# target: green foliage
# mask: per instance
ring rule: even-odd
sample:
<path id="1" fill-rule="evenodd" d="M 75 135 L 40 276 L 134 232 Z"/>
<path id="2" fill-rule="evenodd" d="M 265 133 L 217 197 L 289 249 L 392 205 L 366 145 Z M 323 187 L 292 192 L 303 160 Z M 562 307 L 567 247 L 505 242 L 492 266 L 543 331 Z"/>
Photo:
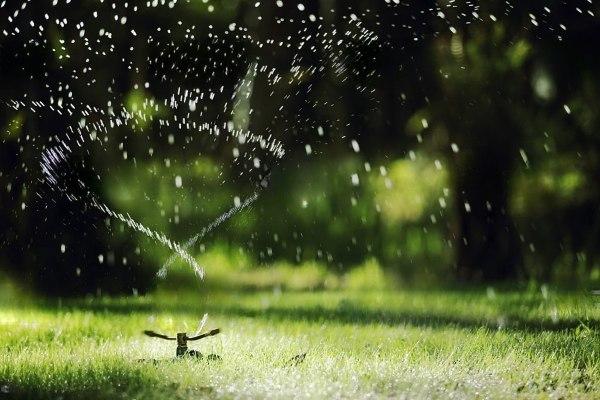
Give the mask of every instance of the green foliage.
<path id="1" fill-rule="evenodd" d="M 438 199 L 444 196 L 443 189 L 447 187 L 447 175 L 443 169 L 436 168 L 433 162 L 425 156 L 418 155 L 418 162 L 405 159 L 396 160 L 388 166 L 388 173 L 384 176 L 378 176 L 374 185 L 375 199 L 380 206 L 383 218 L 386 224 L 392 226 L 405 223 L 422 221 L 438 204 Z"/>
<path id="2" fill-rule="evenodd" d="M 512 203 L 512 209 L 518 215 L 530 213 L 543 213 L 552 208 L 558 208 L 587 199 L 583 190 L 586 185 L 586 177 L 574 166 L 570 160 L 555 157 L 540 165 L 533 171 L 519 175 L 514 184 Z"/>
<path id="3" fill-rule="evenodd" d="M 139 130 L 143 130 L 149 127 L 152 120 L 160 117 L 164 117 L 167 112 L 166 108 L 161 104 L 160 104 L 148 93 L 139 87 L 129 92 L 124 100 L 124 106 L 128 113 L 130 113 L 135 121 L 135 125 L 134 129 Z"/>
<path id="4" fill-rule="evenodd" d="M 263 266 L 253 266 L 253 261 L 249 254 L 240 248 L 234 250 L 223 245 L 218 245 L 198 256 L 199 263 L 206 268 L 207 274 L 203 282 L 199 282 L 189 266 L 181 262 L 176 262 L 168 271 L 167 277 L 159 282 L 159 288 L 176 289 L 198 287 L 202 290 L 218 288 L 225 290 L 263 290 L 267 289 L 293 291 L 329 289 L 334 290 L 348 289 L 355 290 L 384 290 L 397 287 L 396 281 L 398 277 L 389 271 L 385 271 L 376 259 L 369 259 L 364 263 L 344 273 L 335 273 L 331 271 L 322 263 L 310 261 L 297 265 L 284 261 L 279 261 Z"/>
<path id="5" fill-rule="evenodd" d="M 414 260 L 430 257 L 441 259 L 447 256 L 443 236 L 444 209 L 449 206 L 447 174 L 443 164 L 419 153 L 414 160 L 401 159 L 366 170 L 358 157 L 346 157 L 335 163 L 320 159 L 305 165 L 299 171 L 290 171 L 283 182 L 274 182 L 275 190 L 263 192 L 255 207 L 247 209 L 190 249 L 206 265 L 209 274 L 224 274 L 229 264 L 244 254 L 244 265 L 254 265 L 257 258 L 287 276 L 294 264 L 314 262 L 339 273 L 370 258 L 377 258 L 387 269 L 394 269 L 397 276 L 407 273 L 397 260 L 399 254 L 406 254 Z M 139 162 L 137 168 L 121 168 L 107 178 L 106 189 L 112 205 L 121 210 L 126 210 L 148 226 L 167 233 L 178 240 L 185 241 L 233 205 L 235 195 L 243 198 L 244 194 L 221 184 L 226 170 L 207 158 L 197 158 L 187 166 L 152 162 L 147 164 Z M 138 235 L 138 245 L 148 262 L 155 264 L 170 256 L 167 250 L 152 245 L 144 236 Z M 352 175 L 359 176 L 360 185 L 354 186 L 351 180 Z M 300 247 L 303 257 L 297 258 L 296 245 L 289 246 L 290 241 Z M 286 210 L 282 216 L 274 215 L 267 210 Z M 181 177 L 182 187 L 175 187 L 175 176 Z M 419 227 L 431 223 L 431 231 L 425 232 Z M 282 204 L 280 194 L 286 192 L 286 203 Z M 206 259 L 205 250 L 218 259 Z M 123 229 L 121 236 L 128 236 L 130 231 Z M 320 235 L 310 235 L 314 231 Z"/>
<path id="6" fill-rule="evenodd" d="M 372 258 L 367 260 L 361 265 L 356 267 L 346 274 L 343 280 L 344 286 L 349 289 L 360 290 L 383 290 L 395 288 L 394 277 L 384 271 L 378 261 Z"/>
<path id="7" fill-rule="evenodd" d="M 106 190 L 109 201 L 120 209 L 127 210 L 149 226 L 182 237 L 186 234 L 191 235 L 195 233 L 188 228 L 178 226 L 180 221 L 194 220 L 200 226 L 204 225 L 224 211 L 233 205 L 233 194 L 229 188 L 223 188 L 218 180 L 219 168 L 212 160 L 205 158 L 197 158 L 191 165 L 169 164 L 162 163 L 157 161 L 135 167 L 119 169 L 117 173 L 106 177 Z M 182 182 L 182 187 L 178 188 L 175 183 L 178 176 Z"/>
<path id="8" fill-rule="evenodd" d="M 20 136 L 25 121 L 25 117 L 24 113 L 20 112 L 15 114 L 12 118 L 8 120 L 3 132 L 3 138 L 10 140 L 16 140 Z"/>

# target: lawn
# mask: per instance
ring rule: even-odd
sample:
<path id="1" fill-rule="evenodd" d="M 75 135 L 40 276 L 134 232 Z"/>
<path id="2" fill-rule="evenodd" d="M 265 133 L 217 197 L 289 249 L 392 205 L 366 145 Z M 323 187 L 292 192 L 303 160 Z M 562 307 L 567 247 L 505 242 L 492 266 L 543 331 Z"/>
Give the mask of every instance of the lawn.
<path id="1" fill-rule="evenodd" d="M 81 300 L 15 301 L 5 298 L 0 305 L 0 398 L 288 398 L 516 398 L 598 398 L 600 394 L 599 322 L 600 312 L 596 298 L 586 293 L 565 293 L 544 289 L 502 292 L 484 288 L 452 291 L 388 290 L 359 290 L 299 291 L 263 290 L 231 292 L 213 289 L 158 292 L 152 295 L 122 298 L 92 298 Z M 208 328 L 220 327 L 223 334 L 191 344 L 192 349 L 221 355 L 222 361 L 173 360 L 175 344 L 141 335 L 145 328 L 172 334 L 178 331 L 193 332 L 204 312 L 210 313 Z M 302 363 L 289 362 L 294 356 L 307 353 Z"/>

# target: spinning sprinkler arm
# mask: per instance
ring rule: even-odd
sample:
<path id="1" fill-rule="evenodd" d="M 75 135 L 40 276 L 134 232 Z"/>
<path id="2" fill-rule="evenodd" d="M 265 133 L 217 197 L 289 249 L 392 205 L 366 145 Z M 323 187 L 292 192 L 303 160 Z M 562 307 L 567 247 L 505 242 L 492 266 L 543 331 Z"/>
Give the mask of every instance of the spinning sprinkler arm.
<path id="1" fill-rule="evenodd" d="M 188 352 L 187 341 L 193 341 L 216 335 L 220 333 L 220 329 L 217 328 L 206 333 L 196 336 L 192 337 L 188 337 L 186 333 L 177 333 L 177 337 L 170 337 L 166 335 L 157 333 L 149 330 L 145 330 L 144 332 L 147 336 L 167 340 L 177 340 L 177 345 L 176 356 L 179 357 L 185 356 Z"/>
<path id="2" fill-rule="evenodd" d="M 169 337 L 165 335 L 157 333 L 153 331 L 149 330 L 145 330 L 143 333 L 148 336 L 150 337 L 159 338 L 167 340 L 175 340 L 177 339 L 173 337 Z"/>
<path id="3" fill-rule="evenodd" d="M 193 337 L 187 338 L 187 340 L 192 341 L 193 341 L 216 335 L 220 333 L 220 329 L 218 328 L 216 329 L 214 329 L 206 333 Z"/>

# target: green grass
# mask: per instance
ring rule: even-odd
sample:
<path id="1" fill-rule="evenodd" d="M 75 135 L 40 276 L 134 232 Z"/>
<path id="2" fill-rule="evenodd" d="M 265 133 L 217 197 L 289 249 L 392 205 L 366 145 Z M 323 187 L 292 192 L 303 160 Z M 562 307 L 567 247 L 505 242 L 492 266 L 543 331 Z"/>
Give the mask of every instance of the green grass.
<path id="1" fill-rule="evenodd" d="M 366 398 L 370 397 L 447 398 L 512 398 L 518 396 L 526 398 L 598 398 L 600 394 L 599 322 L 600 312 L 596 299 L 583 293 L 560 293 L 535 291 L 499 293 L 483 289 L 460 291 L 288 291 L 269 290 L 237 292 L 215 291 L 162 292 L 143 297 L 90 299 L 73 301 L 16 302 L 5 299 L 0 306 L 0 398 L 228 398 L 239 397 L 266 398 Z M 174 344 L 140 335 L 145 328 L 166 332 L 193 331 L 204 311 L 209 313 L 209 327 L 221 327 L 224 333 L 191 346 L 203 352 L 221 354 L 223 361 L 210 363 L 190 360 L 169 361 L 174 354 Z M 307 352 L 306 361 L 296 366 L 287 365 L 289 358 Z M 157 364 L 138 361 L 142 359 L 165 359 Z"/>

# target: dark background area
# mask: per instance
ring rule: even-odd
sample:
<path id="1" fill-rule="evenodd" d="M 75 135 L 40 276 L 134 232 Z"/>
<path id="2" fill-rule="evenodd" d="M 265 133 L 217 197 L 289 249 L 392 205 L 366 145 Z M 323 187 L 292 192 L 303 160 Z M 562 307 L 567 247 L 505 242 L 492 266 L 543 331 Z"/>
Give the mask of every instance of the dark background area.
<path id="1" fill-rule="evenodd" d="M 316 263 L 336 275 L 371 261 L 407 285 L 441 285 L 459 282 L 553 282 L 564 285 L 593 284 L 600 280 L 600 146 L 598 105 L 600 92 L 598 7 L 585 1 L 504 2 L 409 2 L 314 0 L 277 6 L 275 2 L 235 1 L 212 2 L 192 1 L 148 7 L 146 1 L 117 4 L 89 0 L 53 5 L 49 2 L 4 3 L 0 15 L 0 61 L 0 269 L 9 276 L 48 294 L 112 293 L 150 290 L 156 283 L 155 274 L 172 252 L 85 203 L 67 198 L 82 182 L 109 206 L 182 243 L 257 190 L 258 200 L 200 240 L 190 251 L 199 256 L 214 249 L 230 259 L 243 253 L 248 268 L 284 262 L 294 265 Z M 61 189 L 49 187 L 40 168 L 40 155 L 85 118 L 88 125 L 104 117 L 85 112 L 85 104 L 108 110 L 121 107 L 135 113 L 150 98 L 162 105 L 143 112 L 146 119 L 101 131 L 96 142 L 78 149 L 63 167 Z M 214 136 L 180 124 L 182 120 L 228 124 L 279 139 L 287 153 L 280 159 L 256 145 L 236 143 L 225 134 Z M 187 108 L 162 106 L 174 93 L 195 87 L 215 95 L 198 103 L 199 117 Z M 48 98 L 74 105 L 71 112 L 56 113 Z M 45 107 L 14 107 L 13 98 L 29 103 L 44 100 Z M 97 34 L 102 29 L 112 32 L 109 40 Z M 209 277 L 219 266 L 205 265 Z M 160 118 L 174 122 L 168 128 L 159 122 Z M 115 15 L 128 17 L 125 25 Z"/>

